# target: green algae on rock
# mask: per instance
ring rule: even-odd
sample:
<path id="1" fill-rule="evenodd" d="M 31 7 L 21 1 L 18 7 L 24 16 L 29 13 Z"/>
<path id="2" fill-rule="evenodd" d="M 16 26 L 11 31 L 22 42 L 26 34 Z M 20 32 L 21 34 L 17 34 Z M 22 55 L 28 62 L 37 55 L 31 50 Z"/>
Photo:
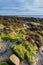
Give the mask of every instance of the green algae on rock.
<path id="1" fill-rule="evenodd" d="M 26 49 L 22 46 L 22 44 L 18 45 L 15 45 L 11 46 L 11 50 L 12 49 L 14 53 L 16 53 L 17 56 L 22 60 L 24 60 L 25 56 Z"/>
<path id="2" fill-rule="evenodd" d="M 6 34 L 2 32 L 0 35 L 0 42 L 2 38 L 2 40 L 11 41 L 11 42 L 16 40 L 20 38 L 22 35 L 22 33 L 17 33 L 17 35 L 16 35 L 12 33 Z"/>
<path id="3" fill-rule="evenodd" d="M 34 57 L 35 53 L 34 55 L 35 50 L 34 46 L 32 44 L 28 44 L 28 46 L 26 48 L 23 44 L 23 43 L 19 44 L 12 44 L 11 47 L 12 51 L 21 59 L 19 60 L 24 60 L 26 58 L 30 64 L 33 62 L 32 57 Z"/>
<path id="4" fill-rule="evenodd" d="M 0 62 L 0 65 L 10 65 L 5 62 Z"/>

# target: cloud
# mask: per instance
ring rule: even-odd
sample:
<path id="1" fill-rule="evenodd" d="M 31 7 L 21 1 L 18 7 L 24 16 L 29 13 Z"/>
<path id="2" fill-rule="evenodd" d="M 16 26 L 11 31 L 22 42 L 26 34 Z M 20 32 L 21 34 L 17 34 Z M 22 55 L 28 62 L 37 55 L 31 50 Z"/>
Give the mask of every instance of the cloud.
<path id="1" fill-rule="evenodd" d="M 34 6 L 38 6 L 36 7 L 40 6 L 40 0 L 34 0 Z"/>
<path id="2" fill-rule="evenodd" d="M 27 15 L 25 14 L 30 15 L 28 14 L 33 15 L 37 15 L 35 14 L 39 15 L 37 14 L 43 14 L 43 3 L 42 5 L 43 0 L 0 0 L 0 14 L 6 14 L 17 15 L 21 15 L 19 14 L 23 15 L 21 14 Z"/>
<path id="3" fill-rule="evenodd" d="M 42 4 L 41 0 L 33 0 L 33 5 L 32 2 L 30 6 L 29 1 L 29 0 L 26 2 L 21 4 L 25 6 L 22 6 L 22 10 L 23 9 L 30 11 L 30 10 L 33 11 L 38 12 L 36 11 L 41 11 L 42 10 L 43 12 L 43 7 L 42 6 L 40 7 L 41 2 Z"/>

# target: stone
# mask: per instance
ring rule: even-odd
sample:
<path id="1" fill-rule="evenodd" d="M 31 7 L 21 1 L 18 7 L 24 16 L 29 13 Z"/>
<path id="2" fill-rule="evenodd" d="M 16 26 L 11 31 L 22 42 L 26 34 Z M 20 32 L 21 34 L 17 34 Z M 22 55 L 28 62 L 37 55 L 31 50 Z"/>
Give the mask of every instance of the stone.
<path id="1" fill-rule="evenodd" d="M 12 54 L 9 58 L 11 62 L 15 65 L 19 65 L 20 63 L 20 61 L 18 57 L 14 54 Z"/>
<path id="2" fill-rule="evenodd" d="M 39 53 L 43 55 L 43 46 L 41 46 L 39 50 L 41 52 Z"/>
<path id="3" fill-rule="evenodd" d="M 20 65 L 29 65 L 29 64 L 26 59 L 22 61 L 21 61 Z"/>
<path id="4" fill-rule="evenodd" d="M 6 51 L 6 47 L 5 43 L 0 43 L 0 54 Z"/>

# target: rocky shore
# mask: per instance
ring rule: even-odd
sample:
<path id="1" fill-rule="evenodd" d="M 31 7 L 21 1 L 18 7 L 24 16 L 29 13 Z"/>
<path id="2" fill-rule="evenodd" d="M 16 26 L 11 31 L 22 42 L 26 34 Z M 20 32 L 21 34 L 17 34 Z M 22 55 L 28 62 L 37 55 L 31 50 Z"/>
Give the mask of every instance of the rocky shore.
<path id="1" fill-rule="evenodd" d="M 32 64 L 31 65 L 43 65 L 43 18 L 34 18 L 30 17 L 32 18 L 27 17 L 23 17 L 9 16 L 2 16 L 4 17 L 0 16 L 0 61 L 5 60 L 7 60 L 4 58 L 10 58 L 8 57 L 12 54 L 12 50 L 14 53 L 15 51 L 20 60 L 25 58 L 26 59 L 24 56 L 26 55 L 27 59 L 28 60 L 23 60 L 21 61 L 21 65 L 29 65 L 29 64 L 32 60 L 35 62 Z M 32 56 L 34 56 L 34 52 L 35 54 L 35 58 Z M 31 61 L 31 57 L 33 57 L 33 58 Z M 16 43 L 15 45 L 15 41 L 17 41 Z M 10 47 L 11 44 L 11 49 Z M 29 54 L 30 56 L 27 55 Z M 22 54 L 21 52 L 22 50 Z M 30 52 L 30 54 L 28 53 Z"/>

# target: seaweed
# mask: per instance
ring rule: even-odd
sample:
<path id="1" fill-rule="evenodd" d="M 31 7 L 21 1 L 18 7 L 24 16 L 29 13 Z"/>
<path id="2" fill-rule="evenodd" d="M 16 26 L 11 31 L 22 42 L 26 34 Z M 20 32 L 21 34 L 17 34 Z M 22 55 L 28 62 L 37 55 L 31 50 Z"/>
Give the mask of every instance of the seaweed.
<path id="1" fill-rule="evenodd" d="M 26 48 L 23 44 L 23 43 L 19 44 L 12 44 L 10 48 L 11 48 L 14 53 L 15 54 L 21 59 L 19 60 L 24 60 L 26 58 L 30 64 L 33 62 L 32 58 L 35 54 L 34 53 L 35 50 L 33 45 L 32 44 L 28 44 L 28 46 Z"/>
<path id="2" fill-rule="evenodd" d="M 15 52 L 13 53 L 17 53 L 15 54 L 21 59 L 19 60 L 24 60 L 25 56 L 26 49 L 25 49 L 23 45 L 22 47 L 22 44 L 17 45 L 13 44 L 11 47 L 11 49 Z"/>
<path id="3" fill-rule="evenodd" d="M 29 64 L 31 65 L 33 62 L 33 58 L 32 60 L 33 55 L 29 52 L 27 50 L 26 54 L 26 58 Z"/>
<path id="4" fill-rule="evenodd" d="M 0 62 L 0 65 L 10 65 L 5 62 Z"/>
<path id="5" fill-rule="evenodd" d="M 18 40 L 22 35 L 23 34 L 19 33 L 16 35 L 12 33 L 6 34 L 2 32 L 0 36 L 1 37 L 0 40 L 3 39 L 1 40 L 11 41 L 12 42 Z"/>

